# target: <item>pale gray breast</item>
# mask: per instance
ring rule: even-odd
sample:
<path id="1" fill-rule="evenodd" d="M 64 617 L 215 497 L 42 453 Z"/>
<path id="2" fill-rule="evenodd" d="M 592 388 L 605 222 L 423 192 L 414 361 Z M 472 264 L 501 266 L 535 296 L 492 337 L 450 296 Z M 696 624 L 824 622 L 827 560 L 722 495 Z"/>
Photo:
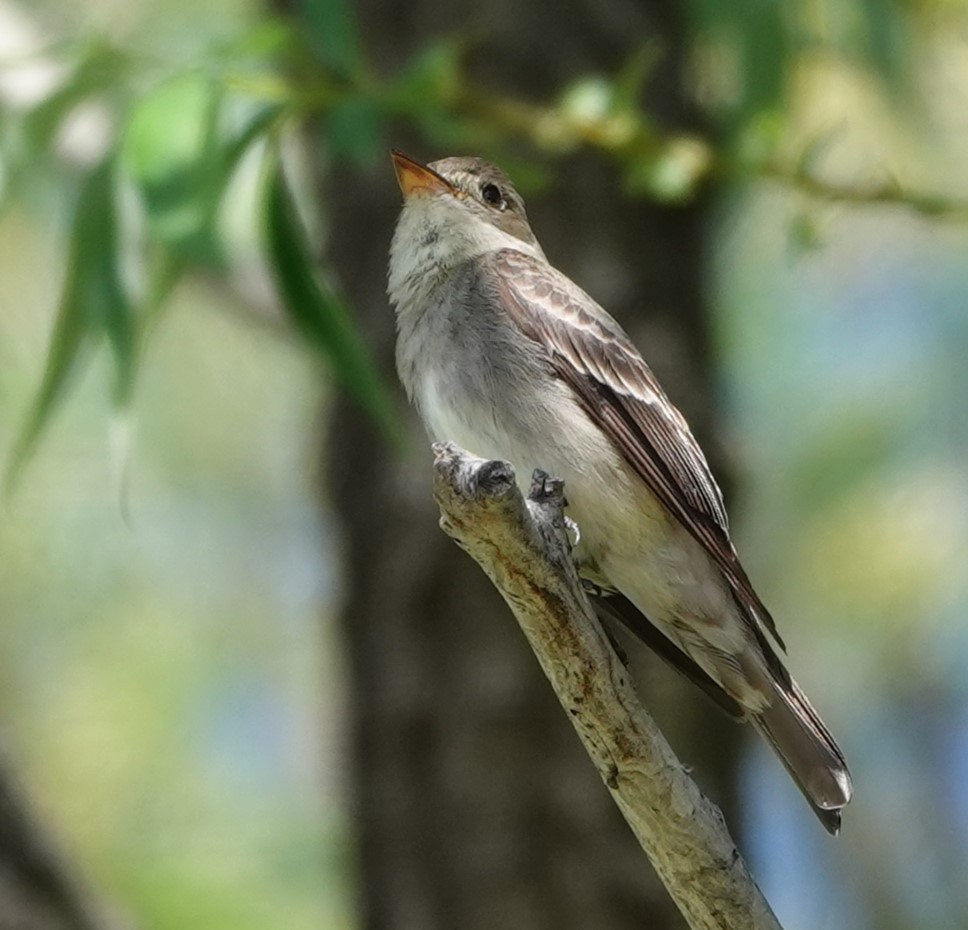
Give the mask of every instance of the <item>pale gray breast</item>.
<path id="1" fill-rule="evenodd" d="M 403 383 L 435 438 L 454 440 L 477 454 L 510 456 L 542 424 L 559 412 L 562 386 L 553 378 L 545 350 L 517 330 L 482 277 L 486 272 L 479 260 L 470 260 L 442 279 L 418 306 L 399 308 L 397 365 Z"/>

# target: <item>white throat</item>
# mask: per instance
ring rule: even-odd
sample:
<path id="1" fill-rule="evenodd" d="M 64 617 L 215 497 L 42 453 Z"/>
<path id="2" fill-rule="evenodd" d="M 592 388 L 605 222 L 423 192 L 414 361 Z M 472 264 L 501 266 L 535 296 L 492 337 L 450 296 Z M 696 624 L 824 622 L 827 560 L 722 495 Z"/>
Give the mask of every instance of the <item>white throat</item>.
<path id="1" fill-rule="evenodd" d="M 504 249 L 512 249 L 545 260 L 539 245 L 526 243 L 469 212 L 459 200 L 449 193 L 411 196 L 405 202 L 391 243 L 388 282 L 388 294 L 398 313 L 421 304 L 431 290 L 448 271 L 472 258 Z"/>

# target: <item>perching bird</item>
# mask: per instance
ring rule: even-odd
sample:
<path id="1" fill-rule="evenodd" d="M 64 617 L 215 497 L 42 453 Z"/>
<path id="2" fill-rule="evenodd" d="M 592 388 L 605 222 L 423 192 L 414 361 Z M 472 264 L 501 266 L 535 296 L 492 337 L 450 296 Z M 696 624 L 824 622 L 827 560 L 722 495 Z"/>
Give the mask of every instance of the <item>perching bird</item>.
<path id="1" fill-rule="evenodd" d="M 564 479 L 569 514 L 581 532 L 575 554 L 583 577 L 606 595 L 604 601 L 623 622 L 735 716 L 750 722 L 772 745 L 826 828 L 835 834 L 853 787 L 841 750 L 780 660 L 783 643 L 740 563 L 732 543 L 721 493 L 687 424 L 618 323 L 576 284 L 550 265 L 530 227 L 522 200 L 503 171 L 476 157 L 450 157 L 425 166 L 396 151 L 392 155 L 404 202 L 390 250 L 388 293 L 395 308 L 398 331 L 396 361 L 402 382 L 434 440 L 452 440 L 477 456 L 510 461 L 521 476 L 539 467 Z"/>

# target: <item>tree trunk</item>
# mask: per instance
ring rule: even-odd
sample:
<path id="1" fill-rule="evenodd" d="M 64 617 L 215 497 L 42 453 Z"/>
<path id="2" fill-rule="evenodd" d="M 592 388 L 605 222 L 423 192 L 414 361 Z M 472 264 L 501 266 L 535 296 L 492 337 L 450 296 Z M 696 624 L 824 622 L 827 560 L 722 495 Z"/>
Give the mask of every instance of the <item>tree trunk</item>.
<path id="1" fill-rule="evenodd" d="M 81 887 L 67 861 L 62 857 L 44 828 L 31 813 L 5 754 L 0 751 L 0 930 L 108 930 L 122 925 L 98 910 L 87 892 Z"/>
<path id="2" fill-rule="evenodd" d="M 326 443 L 327 497 L 339 520 L 345 548 L 345 602 L 342 615 L 351 674 L 352 784 L 363 923 L 366 930 L 481 930 L 500 927 L 533 930 L 676 928 L 683 926 L 558 706 L 514 620 L 480 569 L 439 530 L 432 496 L 430 443 L 409 411 L 410 443 L 406 456 L 396 461 L 353 403 L 338 399 Z M 587 289 L 625 324 L 708 449 L 713 446 L 703 258 L 707 203 L 667 209 L 624 198 L 613 174 L 599 159 L 578 155 L 560 163 L 554 190 L 528 203 L 532 224 L 551 261 Z M 680 91 L 684 37 L 679 5 L 671 2 L 540 2 L 483 7 L 461 0 L 362 0 L 358 5 L 371 58 L 389 73 L 432 36 L 458 34 L 481 39 L 472 56 L 473 76 L 505 91 L 541 99 L 586 73 L 615 71 L 645 40 L 658 39 L 664 54 L 650 87 L 649 111 L 673 126 L 691 125 L 692 117 Z M 331 235 L 329 258 L 389 378 L 392 372 L 393 317 L 385 295 L 387 249 L 400 201 L 389 160 L 364 179 L 344 168 L 329 175 L 322 191 Z M 730 819 L 738 732 L 703 697 L 635 646 L 629 650 L 643 697 L 684 759 Z M 437 151 L 402 137 L 389 142 L 427 160 L 457 152 Z"/>

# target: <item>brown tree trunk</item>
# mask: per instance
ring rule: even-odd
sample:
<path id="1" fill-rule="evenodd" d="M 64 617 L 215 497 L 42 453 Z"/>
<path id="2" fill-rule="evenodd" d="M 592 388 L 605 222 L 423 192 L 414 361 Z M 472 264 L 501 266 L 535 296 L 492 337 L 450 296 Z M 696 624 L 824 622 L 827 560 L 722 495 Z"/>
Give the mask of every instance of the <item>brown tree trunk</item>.
<path id="1" fill-rule="evenodd" d="M 670 928 L 684 926 L 595 773 L 512 618 L 481 571 L 439 531 L 431 493 L 431 457 L 426 438 L 411 412 L 409 453 L 397 460 L 350 401 L 337 401 L 326 443 L 328 498 L 340 522 L 345 548 L 345 603 L 342 616 L 351 671 L 352 780 L 363 925 L 368 930 L 536 930 Z M 625 323 L 706 445 L 716 446 L 710 430 L 710 374 L 702 259 L 708 204 L 668 209 L 624 198 L 613 172 L 597 158 L 577 157 L 561 162 L 554 190 L 528 203 L 533 226 L 552 262 L 584 286 Z M 614 71 L 647 38 L 660 41 L 664 57 L 651 86 L 650 110 L 674 126 L 692 122 L 680 91 L 684 38 L 678 3 L 613 0 L 579 3 L 556 0 L 479 7 L 466 0 L 362 0 L 358 5 L 370 56 L 389 73 L 434 35 L 467 34 L 481 38 L 472 55 L 474 76 L 506 91 L 541 98 L 586 73 Z M 390 379 L 394 320 L 385 296 L 386 252 L 400 201 L 389 162 L 365 178 L 339 170 L 328 178 L 323 191 L 331 237 L 329 257 Z M 634 647 L 630 652 L 644 698 L 700 781 L 731 815 L 738 733 L 695 691 Z M 428 160 L 452 153 L 396 137 L 390 142 Z"/>
<path id="2" fill-rule="evenodd" d="M 0 930 L 107 930 L 120 925 L 99 912 L 77 881 L 69 865 L 61 856 L 44 828 L 31 813 L 5 754 L 0 753 Z"/>

